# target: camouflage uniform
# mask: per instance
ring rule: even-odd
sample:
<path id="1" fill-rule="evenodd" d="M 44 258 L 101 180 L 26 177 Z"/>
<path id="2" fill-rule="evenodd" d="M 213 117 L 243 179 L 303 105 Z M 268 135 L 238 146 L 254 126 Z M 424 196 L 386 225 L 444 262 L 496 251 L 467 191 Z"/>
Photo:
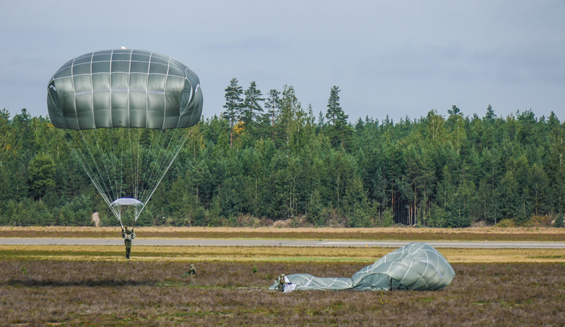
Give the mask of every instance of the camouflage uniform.
<path id="1" fill-rule="evenodd" d="M 281 274 L 277 280 L 276 279 L 277 284 L 276 289 L 280 291 L 284 291 L 284 285 L 286 284 L 285 279 L 285 274 Z"/>
<path id="2" fill-rule="evenodd" d="M 197 275 L 196 270 L 193 263 L 192 265 L 191 263 L 190 267 L 191 267 L 188 273 L 188 275 L 192 275 L 196 276 Z"/>
<path id="3" fill-rule="evenodd" d="M 122 230 L 122 237 L 124 238 L 124 242 L 126 247 L 126 258 L 129 259 L 131 250 L 132 240 L 135 236 L 135 234 L 131 231 L 127 230 L 127 227 L 126 230 Z"/>

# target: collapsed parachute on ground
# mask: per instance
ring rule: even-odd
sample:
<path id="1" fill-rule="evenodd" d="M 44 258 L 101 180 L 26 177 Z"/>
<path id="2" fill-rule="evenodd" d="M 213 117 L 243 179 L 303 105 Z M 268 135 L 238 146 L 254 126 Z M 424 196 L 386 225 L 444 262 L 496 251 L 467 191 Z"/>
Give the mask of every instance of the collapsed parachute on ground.
<path id="1" fill-rule="evenodd" d="M 75 58 L 64 64 L 53 76 L 48 84 L 47 100 L 50 120 L 55 127 L 68 130 L 67 140 L 76 158 L 122 226 L 122 214 L 128 208 L 134 211 L 132 217 L 134 224 L 186 141 L 189 134 L 186 129 L 198 123 L 201 117 L 203 100 L 198 77 L 187 66 L 167 56 L 150 51 L 118 49 L 92 52 Z"/>
<path id="2" fill-rule="evenodd" d="M 427 291 L 440 289 L 450 284 L 455 275 L 454 270 L 444 257 L 433 247 L 425 243 L 411 243 L 386 255 L 373 264 L 362 269 L 350 278 L 321 278 L 306 274 L 297 274 L 287 275 L 289 282 L 295 285 L 294 290 L 346 290 L 375 291 L 396 289 L 401 290 L 414 290 Z M 269 288 L 269 290 L 276 290 L 277 283 Z"/>

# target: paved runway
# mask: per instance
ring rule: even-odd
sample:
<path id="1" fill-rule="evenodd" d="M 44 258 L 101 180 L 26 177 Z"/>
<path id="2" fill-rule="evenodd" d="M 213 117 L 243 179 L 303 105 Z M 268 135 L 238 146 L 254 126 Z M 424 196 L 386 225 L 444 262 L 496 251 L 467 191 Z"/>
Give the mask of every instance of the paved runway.
<path id="1" fill-rule="evenodd" d="M 252 246 L 274 246 L 297 247 L 386 247 L 397 248 L 411 243 L 406 241 L 319 241 L 297 240 L 241 240 L 233 239 L 229 240 L 223 239 L 137 239 L 133 241 L 133 245 L 138 246 Z M 102 238 L 98 239 L 86 238 L 0 238 L 0 245 L 90 245 L 94 246 L 99 245 L 123 245 L 123 239 L 112 239 Z M 542 248 L 565 249 L 565 242 L 468 242 L 446 241 L 432 241 L 427 243 L 434 247 L 442 248 Z"/>

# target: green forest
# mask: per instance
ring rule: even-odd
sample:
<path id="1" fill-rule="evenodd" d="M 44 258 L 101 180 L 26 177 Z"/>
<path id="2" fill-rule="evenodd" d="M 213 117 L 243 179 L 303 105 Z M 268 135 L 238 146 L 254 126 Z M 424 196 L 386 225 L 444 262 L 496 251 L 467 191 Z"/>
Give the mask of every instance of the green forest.
<path id="1" fill-rule="evenodd" d="M 289 221 L 291 226 L 383 227 L 394 225 L 441 227 L 465 227 L 476 225 L 522 226 L 555 219 L 557 225 L 561 225 L 565 211 L 565 167 L 563 162 L 565 126 L 555 115 L 537 117 L 531 110 L 519 111 L 506 117 L 497 116 L 493 107 L 487 106 L 482 117 L 477 114 L 465 115 L 455 104 L 445 112 L 431 110 L 419 118 L 406 118 L 396 122 L 367 117 L 352 123 L 340 104 L 339 87 L 331 87 L 326 108 L 315 115 L 311 106 L 302 106 L 292 86 L 262 94 L 254 81 L 245 89 L 234 77 L 226 88 L 223 114 L 204 118 L 190 130 L 190 137 L 139 219 L 137 225 L 204 226 L 268 226 L 280 220 Z M 0 112 L 0 225 L 11 226 L 49 225 L 80 226 L 92 225 L 91 216 L 94 211 L 99 211 L 103 226 L 119 225 L 81 167 L 72 156 L 67 141 L 67 131 L 53 127 L 48 117 L 32 117 L 25 109 L 13 116 L 5 109 Z M 374 112 L 380 117 L 386 113 Z"/>

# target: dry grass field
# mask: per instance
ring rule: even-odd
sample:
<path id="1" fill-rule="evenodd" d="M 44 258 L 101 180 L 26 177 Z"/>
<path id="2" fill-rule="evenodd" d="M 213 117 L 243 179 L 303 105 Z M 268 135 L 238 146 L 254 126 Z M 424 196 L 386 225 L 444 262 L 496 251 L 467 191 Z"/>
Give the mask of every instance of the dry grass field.
<path id="1" fill-rule="evenodd" d="M 154 262 L 208 262 L 215 261 L 222 262 L 226 261 L 235 262 L 344 262 L 369 264 L 395 249 L 387 248 L 371 247 L 367 248 L 349 247 L 330 248 L 324 247 L 314 248 L 306 247 L 200 247 L 184 246 L 180 247 L 168 246 L 137 246 L 133 245 L 131 261 Z M 124 261 L 124 246 L 31 245 L 0 245 L 0 260 L 57 260 L 80 261 Z M 565 249 L 462 249 L 442 248 L 438 250 L 452 263 L 502 263 L 509 262 L 534 263 L 565 262 Z"/>
<path id="2" fill-rule="evenodd" d="M 565 325 L 565 249 L 438 249 L 452 263 L 457 275 L 451 285 L 437 292 L 394 291 L 390 292 L 295 292 L 287 294 L 266 291 L 278 274 L 307 273 L 322 277 L 347 277 L 394 249 L 387 248 L 209 247 L 133 246 L 131 260 L 124 259 L 124 246 L 0 245 L 0 326 L 100 326 L 177 326 L 188 325 L 211 326 L 267 325 L 271 326 L 336 325 L 420 326 L 439 325 L 480 326 Z M 435 230 L 414 229 L 360 230 L 313 229 L 309 230 L 243 229 L 148 228 L 142 231 L 154 237 L 216 237 L 231 235 L 250 237 L 319 238 L 309 236 L 323 234 L 320 238 L 351 239 L 366 239 L 387 231 L 395 235 L 431 237 L 435 235 L 453 235 L 458 241 L 464 235 L 496 235 L 496 241 L 503 235 L 519 236 L 531 241 L 546 237 L 561 241 L 564 235 L 557 229 L 507 229 Z M 34 237 L 77 235 L 93 237 L 116 237 L 116 228 L 47 228 L 0 229 L 0 237 L 14 237 L 15 231 Z M 198 277 L 184 277 L 191 263 L 197 264 Z"/>
<path id="3" fill-rule="evenodd" d="M 542 241 L 565 242 L 565 228 L 524 227 L 520 228 L 504 228 L 490 227 L 451 229 L 419 228 L 287 228 L 262 227 L 258 228 L 188 227 L 138 227 L 135 232 L 139 238 L 220 238 L 225 239 L 244 238 L 267 239 L 299 239 L 322 240 L 378 240 L 419 241 Z M 0 238 L 22 238 L 29 237 L 52 238 L 120 238 L 120 227 L 114 227 L 0 227 Z"/>
<path id="4" fill-rule="evenodd" d="M 563 263 L 470 263 L 453 265 L 457 275 L 452 284 L 443 290 L 432 292 L 395 291 L 391 292 L 296 292 L 285 294 L 265 290 L 279 273 L 305 272 L 320 276 L 349 276 L 365 265 L 361 263 L 253 262 L 197 262 L 198 277 L 183 277 L 182 273 L 188 270 L 188 262 L 164 261 L 153 262 L 131 261 L 0 260 L 0 315 L 4 325 L 72 325 L 166 326 L 189 325 L 214 326 L 267 325 L 271 326 L 336 325 L 422 326 L 434 325 L 481 326 L 524 326 L 542 325 L 561 326 L 565 324 L 565 276 Z"/>

